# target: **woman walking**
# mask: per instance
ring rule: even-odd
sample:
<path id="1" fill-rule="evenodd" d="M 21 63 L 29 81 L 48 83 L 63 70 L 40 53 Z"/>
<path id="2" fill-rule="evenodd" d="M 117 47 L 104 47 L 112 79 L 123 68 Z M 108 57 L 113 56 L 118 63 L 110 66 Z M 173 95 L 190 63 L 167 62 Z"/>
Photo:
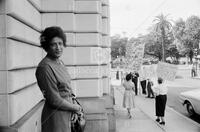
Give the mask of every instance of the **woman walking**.
<path id="1" fill-rule="evenodd" d="M 163 79 L 159 77 L 158 80 L 158 86 L 155 87 L 154 91 L 156 95 L 155 101 L 156 113 L 157 119 L 155 120 L 161 124 L 161 125 L 165 125 L 165 121 L 164 117 L 165 115 L 165 111 L 167 99 L 167 93 L 168 89 L 167 88 L 163 83 Z"/>
<path id="2" fill-rule="evenodd" d="M 123 86 L 125 89 L 123 100 L 123 107 L 126 108 L 127 108 L 129 118 L 130 118 L 132 117 L 131 113 L 131 109 L 134 108 L 135 108 L 135 104 L 134 99 L 135 95 L 134 94 L 135 86 L 133 82 L 132 81 L 132 76 L 133 78 L 132 74 L 128 74 L 127 76 L 126 74 L 125 83 L 124 81 Z"/>

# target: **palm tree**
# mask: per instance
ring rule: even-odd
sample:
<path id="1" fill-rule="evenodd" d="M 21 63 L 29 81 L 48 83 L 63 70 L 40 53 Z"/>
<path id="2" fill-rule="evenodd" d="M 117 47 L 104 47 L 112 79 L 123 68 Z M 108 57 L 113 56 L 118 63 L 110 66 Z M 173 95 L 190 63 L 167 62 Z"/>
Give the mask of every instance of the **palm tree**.
<path id="1" fill-rule="evenodd" d="M 160 33 L 158 34 L 161 34 L 161 38 L 162 50 L 162 61 L 166 62 L 164 61 L 166 60 L 165 53 L 165 43 L 166 31 L 169 31 L 171 29 L 172 25 L 170 21 L 167 17 L 168 17 L 168 15 L 164 16 L 165 15 L 161 14 L 157 16 L 156 17 L 153 21 L 153 22 L 156 21 L 155 27 L 155 31 Z"/>

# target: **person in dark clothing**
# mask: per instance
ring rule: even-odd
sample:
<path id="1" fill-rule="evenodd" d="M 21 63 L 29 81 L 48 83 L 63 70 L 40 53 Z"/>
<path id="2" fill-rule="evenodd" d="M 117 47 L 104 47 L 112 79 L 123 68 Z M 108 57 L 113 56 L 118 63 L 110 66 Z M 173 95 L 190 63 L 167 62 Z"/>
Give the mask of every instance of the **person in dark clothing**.
<path id="1" fill-rule="evenodd" d="M 148 83 L 147 81 L 147 98 L 154 98 L 154 93 L 152 89 L 153 83 L 150 79 L 147 79 Z"/>
<path id="2" fill-rule="evenodd" d="M 134 82 L 135 86 L 135 95 L 139 94 L 138 93 L 138 86 L 137 88 L 138 84 L 138 79 L 139 75 L 136 71 L 133 75 L 132 82 Z"/>
<path id="3" fill-rule="evenodd" d="M 116 79 L 119 80 L 119 71 L 117 71 L 116 74 Z"/>
<path id="4" fill-rule="evenodd" d="M 145 79 L 141 80 L 140 82 L 142 89 L 142 94 L 146 95 L 146 88 L 147 80 Z"/>
<path id="5" fill-rule="evenodd" d="M 191 77 L 195 77 L 196 75 L 195 65 L 193 63 L 191 71 Z"/>

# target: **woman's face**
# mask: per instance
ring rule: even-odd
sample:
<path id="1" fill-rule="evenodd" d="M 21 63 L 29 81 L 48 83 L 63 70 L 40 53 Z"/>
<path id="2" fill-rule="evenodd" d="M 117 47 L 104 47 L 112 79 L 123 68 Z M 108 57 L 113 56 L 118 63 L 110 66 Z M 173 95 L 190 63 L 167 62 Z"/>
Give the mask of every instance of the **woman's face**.
<path id="1" fill-rule="evenodd" d="M 57 58 L 61 57 L 61 54 L 62 56 L 64 46 L 63 41 L 62 39 L 58 37 L 54 37 L 50 42 L 50 45 L 48 51 L 47 49 L 47 54 L 53 58 L 57 59 Z"/>

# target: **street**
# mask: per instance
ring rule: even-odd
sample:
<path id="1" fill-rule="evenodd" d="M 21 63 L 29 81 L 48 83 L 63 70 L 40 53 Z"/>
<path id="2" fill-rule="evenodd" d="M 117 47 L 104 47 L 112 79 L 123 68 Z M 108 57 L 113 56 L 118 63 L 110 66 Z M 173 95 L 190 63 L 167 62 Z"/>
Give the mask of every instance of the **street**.
<path id="1" fill-rule="evenodd" d="M 181 92 L 190 90 L 195 89 L 195 88 L 179 87 L 170 87 L 168 92 L 168 96 L 167 105 L 172 108 L 176 111 L 185 116 L 190 118 L 199 123 L 200 123 L 200 116 L 190 117 L 188 115 L 186 108 L 180 103 L 179 99 L 179 95 Z"/>
<path id="2" fill-rule="evenodd" d="M 185 116 L 190 118 L 199 123 L 200 123 L 200 116 L 190 117 L 188 115 L 186 108 L 180 103 L 179 98 L 179 94 L 182 92 L 195 89 L 200 88 L 200 79 L 195 79 L 191 78 L 190 74 L 190 70 L 188 69 L 179 69 L 177 75 L 177 79 L 174 80 L 174 82 L 180 84 L 185 87 L 173 86 L 169 87 L 168 92 L 168 98 L 167 105 L 172 108 L 176 111 Z"/>

